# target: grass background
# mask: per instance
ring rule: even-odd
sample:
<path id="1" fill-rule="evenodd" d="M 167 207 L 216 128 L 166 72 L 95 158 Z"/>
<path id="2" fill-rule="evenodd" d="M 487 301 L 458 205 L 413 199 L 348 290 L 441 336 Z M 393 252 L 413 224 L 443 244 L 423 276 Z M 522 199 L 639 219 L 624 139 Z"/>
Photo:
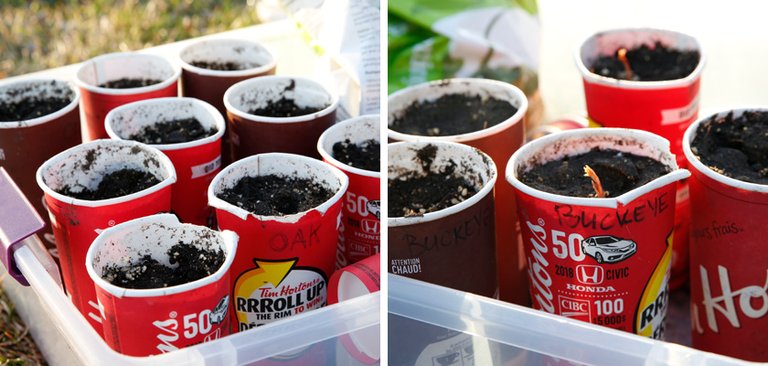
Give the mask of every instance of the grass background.
<path id="1" fill-rule="evenodd" d="M 135 50 L 189 38 L 257 24 L 258 18 L 255 8 L 256 0 L 120 0 L 116 1 L 98 0 L 35 0 L 31 1 L 13 0 L 0 0 L 0 78 L 28 73 L 79 62 L 104 53 Z M 0 287 L 0 366 L 13 365 L 36 365 L 45 363 L 24 325 Z M 6 276 L 0 276 L 0 283 L 13 280 Z"/>
<path id="2" fill-rule="evenodd" d="M 255 7 L 256 0 L 121 0 L 117 1 L 97 0 L 35 0 L 31 1 L 13 0 L 0 0 L 0 77 L 18 75 L 54 67 L 80 62 L 104 53 L 134 50 L 217 32 L 257 24 L 258 19 Z"/>

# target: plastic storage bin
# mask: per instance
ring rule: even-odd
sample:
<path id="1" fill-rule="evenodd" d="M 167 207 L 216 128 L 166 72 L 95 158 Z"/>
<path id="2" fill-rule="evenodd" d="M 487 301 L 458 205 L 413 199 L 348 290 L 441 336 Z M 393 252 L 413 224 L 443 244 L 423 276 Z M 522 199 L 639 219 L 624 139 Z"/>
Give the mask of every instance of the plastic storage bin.
<path id="1" fill-rule="evenodd" d="M 56 276 L 50 275 L 47 270 L 56 266 L 35 235 L 24 241 L 14 254 L 18 268 L 31 285 L 25 288 L 6 276 L 2 282 L 48 361 L 52 365 L 225 365 L 271 365 L 271 357 L 293 353 L 307 347 L 306 352 L 323 355 L 329 364 L 354 364 L 351 356 L 347 357 L 343 348 L 336 345 L 343 335 L 359 330 L 379 326 L 379 293 L 370 294 L 329 306 L 244 332 L 237 333 L 220 339 L 156 356 L 142 357 L 125 356 L 114 351 L 102 340 L 66 297 Z"/>
<path id="2" fill-rule="evenodd" d="M 689 365 L 746 366 L 754 363 L 696 350 L 679 344 L 655 340 L 558 316 L 535 310 L 395 275 L 388 275 L 389 348 L 389 365 L 396 366 L 412 363 L 407 352 L 392 350 L 393 341 L 399 339 L 405 343 L 418 343 L 437 334 L 438 341 L 432 343 L 433 365 L 490 365 L 488 358 L 498 365 L 619 365 L 623 366 L 642 365 Z M 687 313 L 687 302 L 673 300 L 669 312 L 676 315 L 675 321 L 680 323 Z M 672 334 L 683 339 L 684 329 L 678 329 Z M 475 363 L 461 363 L 462 359 L 471 358 L 470 353 Z M 398 328 L 409 331 L 397 333 Z M 446 337 L 450 337 L 453 342 L 446 342 Z M 679 323 L 678 328 L 687 326 Z M 452 330 L 458 335 L 450 335 Z"/>

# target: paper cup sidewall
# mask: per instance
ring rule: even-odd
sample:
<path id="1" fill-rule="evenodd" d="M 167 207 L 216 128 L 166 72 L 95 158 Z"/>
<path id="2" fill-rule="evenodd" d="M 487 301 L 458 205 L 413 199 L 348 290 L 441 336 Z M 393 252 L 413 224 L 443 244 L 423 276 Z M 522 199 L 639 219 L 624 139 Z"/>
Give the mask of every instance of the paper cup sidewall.
<path id="1" fill-rule="evenodd" d="M 420 216 L 388 218 L 389 272 L 460 290 L 491 297 L 496 296 L 498 288 L 496 273 L 496 246 L 493 186 L 496 180 L 496 166 L 488 156 L 476 149 L 456 143 L 438 142 L 410 142 L 388 144 L 389 163 L 388 174 L 391 180 L 408 172 L 419 172 L 423 169 L 414 158 L 418 150 L 430 144 L 436 145 L 438 149 L 431 168 L 434 172 L 444 165 L 454 163 L 460 169 L 466 169 L 460 174 L 481 187 L 476 194 L 464 201 L 447 208 Z M 457 270 L 465 275 L 457 276 Z"/>
<path id="2" fill-rule="evenodd" d="M 700 119 L 690 126 L 684 138 L 684 150 L 693 176 L 690 180 L 691 221 L 690 280 L 692 316 L 692 343 L 695 348 L 752 361 L 767 361 L 768 355 L 764 351 L 767 344 L 763 339 L 752 337 L 753 332 L 768 325 L 764 310 L 740 303 L 722 312 L 715 311 L 711 318 L 706 315 L 713 305 L 713 298 L 723 297 L 728 301 L 730 295 L 747 288 L 761 289 L 752 295 L 758 298 L 763 296 L 766 279 L 765 263 L 760 255 L 762 239 L 766 234 L 765 225 L 761 218 L 768 214 L 768 186 L 744 182 L 716 173 L 704 165 L 692 152 L 691 145 L 701 124 L 707 122 L 712 116 L 708 116 Z M 735 117 L 748 110 L 767 111 L 764 107 L 732 109 Z M 729 321 L 726 315 L 738 318 L 738 327 Z M 730 285 L 730 292 L 724 293 L 723 283 Z M 723 116 L 732 111 L 724 111 L 713 116 Z M 709 293 L 709 302 L 705 294 L 705 288 Z M 753 316 L 743 316 L 747 310 Z"/>
<path id="3" fill-rule="evenodd" d="M 154 299 L 127 297 L 120 299 L 105 291 L 98 291 L 98 297 L 105 312 L 104 337 L 108 345 L 115 350 L 126 355 L 140 357 L 169 352 L 199 343 L 212 341 L 231 334 L 231 312 L 226 307 L 222 320 L 216 319 L 217 324 L 210 324 L 210 318 L 222 301 L 228 300 L 229 282 L 228 273 L 219 281 L 197 288 L 194 292 L 194 302 L 190 298 L 190 292 L 178 293 Z M 184 328 L 184 319 L 195 324 L 194 328 Z M 193 337 L 188 340 L 186 332 Z"/>
<path id="4" fill-rule="evenodd" d="M 506 170 L 507 180 L 515 187 L 524 246 L 529 268 L 529 284 L 534 308 L 584 321 L 605 324 L 611 327 L 658 339 L 662 337 L 666 306 L 649 309 L 668 300 L 674 220 L 676 182 L 686 176 L 677 166 L 666 140 L 643 131 L 616 129 L 576 130 L 550 135 L 528 144 L 512 156 Z M 517 175 L 529 167 L 567 156 L 584 153 L 597 146 L 654 158 L 671 168 L 672 172 L 619 197 L 604 199 L 566 197 L 535 190 L 519 181 Z M 613 304 L 621 303 L 623 311 L 616 318 L 596 313 L 596 308 L 605 298 Z M 600 298 L 586 296 L 591 292 L 600 292 Z"/>
<path id="5" fill-rule="evenodd" d="M 234 163 L 217 175 L 209 188 L 209 204 L 215 208 L 220 229 L 234 230 L 242 240 L 232 268 L 232 297 L 234 304 L 247 304 L 235 308 L 234 328 L 239 331 L 271 322 L 277 319 L 318 308 L 326 304 L 328 281 L 334 269 L 342 201 L 348 185 L 348 179 L 342 172 L 326 163 L 302 156 L 278 153 L 256 155 Z M 216 197 L 218 192 L 233 185 L 243 177 L 271 174 L 309 178 L 322 182 L 336 191 L 335 195 L 320 206 L 298 214 L 278 217 L 253 215 Z M 263 312 L 247 305 L 256 303 L 248 299 L 260 299 L 272 291 L 278 291 L 282 295 L 270 299 L 280 298 L 285 307 L 279 311 Z M 263 276 L 271 278 L 279 277 L 283 280 L 266 281 Z"/>
<path id="6" fill-rule="evenodd" d="M 41 239 L 50 251 L 55 248 L 50 222 L 43 198 L 43 192 L 37 184 L 35 176 L 37 168 L 54 155 L 81 143 L 79 109 L 79 93 L 77 89 L 62 81 L 41 79 L 5 84 L 0 90 L 3 100 L 9 101 L 9 96 L 5 95 L 5 91 L 12 91 L 31 86 L 30 93 L 35 96 L 52 92 L 58 96 L 58 90 L 68 89 L 72 94 L 72 102 L 58 111 L 48 115 L 25 121 L 0 123 L 0 163 L 7 171 L 47 224 Z M 14 98 L 19 98 L 27 93 L 14 93 Z"/>
<path id="7" fill-rule="evenodd" d="M 82 122 L 83 140 L 88 141 L 108 137 L 104 128 L 104 123 L 107 113 L 116 107 L 139 100 L 164 97 L 176 97 L 178 93 L 178 82 L 181 72 L 180 67 L 173 66 L 166 60 L 158 56 L 150 55 L 126 53 L 116 53 L 97 57 L 85 62 L 77 72 L 75 81 L 81 92 L 81 105 L 85 118 Z M 163 81 L 160 83 L 140 88 L 114 89 L 99 87 L 102 83 L 122 78 L 152 78 Z"/>
<path id="8" fill-rule="evenodd" d="M 325 161 L 343 171 L 349 178 L 349 187 L 344 198 L 342 223 L 340 227 L 339 244 L 336 268 L 341 268 L 379 252 L 380 248 L 381 215 L 380 184 L 380 173 L 350 166 L 334 158 L 333 153 L 334 144 L 348 140 L 353 144 L 371 140 L 379 141 L 379 115 L 367 115 L 347 120 L 332 126 L 321 135 L 317 145 L 318 151 Z"/>

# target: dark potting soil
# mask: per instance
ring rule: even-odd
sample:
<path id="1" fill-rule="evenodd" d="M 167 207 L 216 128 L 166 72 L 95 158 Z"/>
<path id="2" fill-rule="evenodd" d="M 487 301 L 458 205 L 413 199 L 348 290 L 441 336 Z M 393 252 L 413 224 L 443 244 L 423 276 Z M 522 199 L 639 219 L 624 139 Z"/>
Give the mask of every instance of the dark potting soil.
<path id="1" fill-rule="evenodd" d="M 214 135 L 218 130 L 214 127 L 208 130 L 205 129 L 198 119 L 194 118 L 187 118 L 168 121 L 163 121 L 152 125 L 148 125 L 143 128 L 136 134 L 130 136 L 129 139 L 148 144 L 171 144 L 188 142 L 193 141 Z"/>
<path id="2" fill-rule="evenodd" d="M 162 80 L 155 79 L 133 78 L 120 78 L 122 79 L 112 80 L 98 85 L 103 88 L 119 89 L 138 88 L 152 85 L 157 84 L 162 82 Z"/>
<path id="3" fill-rule="evenodd" d="M 346 140 L 335 143 L 332 148 L 332 156 L 336 159 L 345 164 L 357 168 L 378 172 L 380 168 L 380 145 L 379 141 L 372 139 L 366 140 L 356 144 L 352 143 L 348 138 Z"/>
<path id="4" fill-rule="evenodd" d="M 328 107 L 327 105 L 320 107 L 301 107 L 297 105 L 293 99 L 289 99 L 283 96 L 278 101 L 271 101 L 264 107 L 258 108 L 254 108 L 248 111 L 250 114 L 269 117 L 292 117 L 306 115 L 318 112 Z M 283 89 L 283 92 L 295 90 L 296 85 L 295 80 L 291 80 L 289 84 Z"/>
<path id="5" fill-rule="evenodd" d="M 216 195 L 223 200 L 258 215 L 281 216 L 294 214 L 305 211 L 318 206 L 332 197 L 334 193 L 331 189 L 310 179 L 272 175 L 245 177 L 240 180 L 231 188 L 226 189 Z"/>
<path id="6" fill-rule="evenodd" d="M 417 101 L 408 106 L 403 113 L 392 121 L 391 129 L 406 134 L 426 136 L 444 136 L 455 135 L 473 132 L 494 126 L 506 120 L 516 113 L 517 109 L 513 106 L 509 102 L 491 97 L 484 99 L 478 95 L 456 94 L 447 94 L 434 101 Z"/>
<path id="7" fill-rule="evenodd" d="M 599 178 L 607 197 L 616 197 L 670 172 L 668 167 L 653 159 L 613 150 L 605 150 L 593 149 L 587 153 L 563 158 L 559 160 L 551 161 L 543 165 L 536 166 L 520 175 L 519 180 L 532 188 L 551 193 L 574 197 L 595 197 L 591 179 L 585 175 L 585 166 L 592 168 Z"/>
<path id="8" fill-rule="evenodd" d="M 105 269 L 101 277 L 112 284 L 123 288 L 136 289 L 147 289 L 160 288 L 179 285 L 195 281 L 206 277 L 216 272 L 224 262 L 224 255 L 222 250 L 202 250 L 193 245 L 180 242 L 171 247 L 166 253 L 169 257 L 170 267 L 160 263 L 149 255 L 145 255 L 136 263 L 124 266 L 109 265 Z"/>
<path id="9" fill-rule="evenodd" d="M 141 191 L 157 184 L 161 182 L 155 176 L 147 172 L 131 169 L 120 169 L 104 176 L 95 191 L 85 189 L 79 192 L 74 192 L 72 188 L 68 185 L 57 191 L 60 194 L 70 197 L 87 200 L 100 200 L 124 196 Z"/>
<path id="10" fill-rule="evenodd" d="M 388 211 L 389 217 L 403 217 L 418 216 L 450 207 L 459 203 L 471 197 L 478 192 L 477 188 L 456 171 L 456 164 L 448 164 L 438 172 L 431 171 L 430 167 L 436 155 L 437 149 L 435 145 L 428 145 L 417 152 L 417 157 L 423 168 L 423 172 L 408 172 L 388 181 L 389 206 Z"/>
<path id="11" fill-rule="evenodd" d="M 257 67 L 256 65 L 252 66 L 247 66 L 241 63 L 231 62 L 218 62 L 198 61 L 194 61 L 189 63 L 196 67 L 212 70 L 227 71 L 234 71 Z"/>
<path id="12" fill-rule="evenodd" d="M 668 48 L 657 42 L 652 48 L 645 45 L 627 51 L 626 56 L 631 69 L 634 74 L 632 80 L 639 81 L 657 81 L 681 79 L 691 74 L 700 61 L 700 54 L 697 50 L 684 51 Z M 590 66 L 590 71 L 599 75 L 619 79 L 628 80 L 623 63 L 618 59 L 618 50 L 611 56 L 601 56 Z"/>
<path id="13" fill-rule="evenodd" d="M 731 112 L 721 117 L 714 116 L 700 125 L 697 130 L 696 136 L 691 144 L 692 151 L 700 161 L 714 171 L 732 178 L 752 183 L 763 184 L 768 184 L 768 112 L 752 111 L 735 118 Z"/>
<path id="14" fill-rule="evenodd" d="M 291 117 L 312 114 L 327 108 L 327 105 L 321 108 L 313 107 L 301 107 L 296 104 L 294 100 L 283 97 L 279 100 L 270 102 L 265 107 L 252 109 L 248 113 L 255 115 L 271 117 Z"/>
<path id="15" fill-rule="evenodd" d="M 59 98 L 55 97 L 45 98 L 39 98 L 27 97 L 17 103 L 0 103 L 0 122 L 23 121 L 41 117 L 55 112 L 67 106 L 72 102 L 72 98 Z"/>

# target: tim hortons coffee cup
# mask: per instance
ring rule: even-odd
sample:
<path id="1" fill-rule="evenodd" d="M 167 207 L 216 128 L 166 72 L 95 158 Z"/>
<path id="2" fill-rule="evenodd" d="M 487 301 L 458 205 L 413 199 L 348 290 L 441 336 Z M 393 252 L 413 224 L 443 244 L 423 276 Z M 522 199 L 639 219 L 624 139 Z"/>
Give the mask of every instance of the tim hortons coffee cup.
<path id="1" fill-rule="evenodd" d="M 388 217 L 388 272 L 455 289 L 490 297 L 498 297 L 498 284 L 496 274 L 496 262 L 504 263 L 505 258 L 496 258 L 493 186 L 496 182 L 496 166 L 489 156 L 477 149 L 466 145 L 449 142 L 402 142 L 388 145 L 389 204 L 391 210 L 393 198 L 397 193 L 393 192 L 391 182 L 405 178 L 425 176 L 429 174 L 440 174 L 455 167 L 454 176 L 466 178 L 466 182 L 476 193 L 459 202 L 435 211 Z M 426 166 L 424 160 L 430 161 Z"/>
<path id="2" fill-rule="evenodd" d="M 739 119 L 749 114 L 758 115 L 768 113 L 768 108 L 757 107 L 726 110 L 699 119 L 688 128 L 684 137 L 684 150 L 692 175 L 690 180 L 691 206 L 690 288 L 691 300 L 692 344 L 694 348 L 751 361 L 768 362 L 768 340 L 760 336 L 768 326 L 768 266 L 763 255 L 763 236 L 768 234 L 764 219 L 768 214 L 768 185 L 736 179 L 712 168 L 700 160 L 708 152 L 696 147 L 694 142 L 702 137 L 707 131 L 725 127 L 733 120 Z M 731 163 L 738 158 L 727 157 L 726 162 Z M 737 134 L 736 139 L 751 139 Z M 765 138 L 757 135 L 755 142 Z M 726 146 L 725 151 L 732 150 L 733 146 Z M 757 151 L 758 156 L 765 153 Z"/>
<path id="3" fill-rule="evenodd" d="M 48 98 L 61 99 L 70 101 L 61 108 L 48 114 L 20 120 L 0 122 L 0 166 L 4 167 L 47 224 L 42 234 L 43 242 L 54 258 L 58 258 L 54 237 L 43 198 L 43 192 L 37 184 L 35 178 L 36 169 L 54 155 L 81 143 L 79 104 L 79 91 L 66 82 L 52 79 L 35 79 L 4 84 L 0 88 L 0 103 L 18 103 L 28 98 L 35 100 L 44 100 Z"/>
<path id="4" fill-rule="evenodd" d="M 213 180 L 208 191 L 209 203 L 216 211 L 219 228 L 233 231 L 241 237 L 238 251 L 232 269 L 232 299 L 236 331 L 242 331 L 325 306 L 327 302 L 328 280 L 334 270 L 342 201 L 348 186 L 348 178 L 341 171 L 322 161 L 294 154 L 271 153 L 257 155 L 237 161 L 221 171 Z M 284 178 L 297 178 L 308 179 L 331 190 L 332 196 L 318 205 L 307 210 L 285 215 L 257 215 L 221 198 L 222 192 L 235 187 L 243 178 L 275 175 Z"/>
<path id="5" fill-rule="evenodd" d="M 539 310 L 662 340 L 669 292 L 670 267 L 673 243 L 675 193 L 677 182 L 689 176 L 688 170 L 679 169 L 666 139 L 645 131 L 609 128 L 572 130 L 549 135 L 526 144 L 511 157 L 506 169 L 507 180 L 516 188 L 520 221 L 523 233 L 533 307 Z M 521 175 L 536 166 L 590 152 L 595 149 L 616 151 L 652 159 L 662 164 L 668 172 L 620 195 L 606 198 L 565 196 L 533 188 L 520 180 Z"/>
<path id="6" fill-rule="evenodd" d="M 235 161 L 256 154 L 276 152 L 297 154 L 316 158 L 320 158 L 316 145 L 321 134 L 334 123 L 338 104 L 338 97 L 316 81 L 306 78 L 283 76 L 263 76 L 239 82 L 228 89 L 224 96 L 224 104 L 227 110 L 227 140 L 230 144 L 230 161 Z M 302 111 L 287 113 L 280 105 L 291 104 Z"/>
<path id="7" fill-rule="evenodd" d="M 229 270 L 234 258 L 238 237 L 231 231 L 218 232 L 202 226 L 181 223 L 173 214 L 159 214 L 133 220 L 117 225 L 102 232 L 88 250 L 85 264 L 91 279 L 95 284 L 96 293 L 104 315 L 104 339 L 111 348 L 125 355 L 144 356 L 169 352 L 191 345 L 215 340 L 230 335 L 229 286 Z M 159 265 L 180 270 L 195 271 L 194 276 L 188 274 L 189 282 L 177 273 L 153 273 L 152 277 L 167 275 L 162 280 L 175 281 L 172 285 L 159 287 L 148 286 L 142 272 L 153 259 Z M 190 251 L 175 251 L 188 246 Z M 209 266 L 210 273 L 199 269 Z M 220 256 L 217 262 L 208 256 Z M 219 263 L 219 267 L 213 268 L 214 263 Z"/>
<path id="8" fill-rule="evenodd" d="M 178 97 L 178 82 L 181 72 L 181 68 L 173 65 L 164 58 L 155 55 L 136 53 L 113 53 L 96 57 L 83 63 L 76 73 L 75 82 L 81 92 L 81 105 L 85 118 L 82 122 L 83 141 L 87 142 L 97 139 L 108 137 L 104 127 L 105 118 L 109 111 L 121 105 L 140 100 L 163 97 Z M 156 82 L 150 85 L 120 88 L 106 86 L 111 82 L 121 81 L 129 80 L 138 81 L 144 84 Z"/>
<path id="9" fill-rule="evenodd" d="M 343 215 L 340 228 L 339 247 L 337 254 L 337 268 L 341 268 L 376 254 L 380 251 L 381 214 L 380 209 L 380 166 L 376 164 L 375 170 L 366 169 L 343 162 L 343 158 L 334 154 L 336 147 L 369 143 L 374 140 L 379 145 L 379 115 L 366 115 L 340 122 L 332 126 L 321 135 L 318 141 L 318 150 L 324 161 L 342 170 L 349 177 L 349 186 L 344 200 Z M 379 162 L 380 150 L 368 152 L 376 157 L 372 160 Z"/>

